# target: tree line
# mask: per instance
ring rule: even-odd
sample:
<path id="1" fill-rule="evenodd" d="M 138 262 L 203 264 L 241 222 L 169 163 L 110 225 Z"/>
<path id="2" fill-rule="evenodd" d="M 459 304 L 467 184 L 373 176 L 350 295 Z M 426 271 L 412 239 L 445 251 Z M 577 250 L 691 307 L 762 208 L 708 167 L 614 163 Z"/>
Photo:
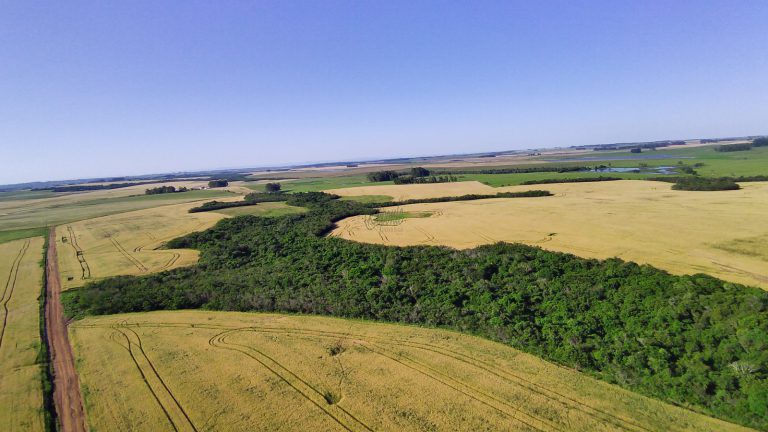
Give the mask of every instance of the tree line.
<path id="1" fill-rule="evenodd" d="M 124 276 L 100 280 L 62 294 L 69 316 L 174 309 L 204 308 L 211 310 L 288 312 L 339 316 L 449 328 L 495 340 L 637 392 L 751 427 L 768 429 L 768 292 L 720 280 L 706 275 L 675 276 L 647 265 L 639 265 L 618 259 L 594 260 L 518 244 L 499 243 L 466 250 L 430 246 L 396 247 L 359 243 L 325 236 L 338 220 L 351 215 L 372 214 L 377 210 L 353 201 L 342 201 L 323 193 L 290 194 L 288 202 L 309 208 L 308 213 L 272 218 L 245 216 L 222 220 L 211 229 L 170 241 L 167 247 L 200 249 L 199 265 L 143 276 Z"/>
<path id="2" fill-rule="evenodd" d="M 193 213 L 218 210 L 228 208 L 250 206 L 265 202 L 275 202 L 286 201 L 289 195 L 281 193 L 264 193 L 254 192 L 245 195 L 243 201 L 225 202 L 213 200 L 196 207 L 190 208 L 187 212 Z"/>
<path id="3" fill-rule="evenodd" d="M 394 179 L 394 184 L 423 184 L 438 183 L 457 182 L 459 177 L 452 175 L 433 175 L 420 177 L 416 177 L 409 175 L 402 175 L 404 176 L 399 176 Z"/>
<path id="4" fill-rule="evenodd" d="M 730 152 L 743 151 L 747 151 L 752 149 L 752 145 L 747 143 L 742 144 L 733 144 L 716 146 L 714 149 L 717 152 Z"/>
<path id="5" fill-rule="evenodd" d="M 412 199 L 397 201 L 389 201 L 359 204 L 362 206 L 370 208 L 399 206 L 412 204 L 463 201 L 497 198 L 522 198 L 552 196 L 549 191 L 541 190 L 529 190 L 531 191 L 509 192 L 500 192 L 496 194 L 469 194 L 460 196 Z M 192 213 L 217 210 L 233 207 L 249 206 L 264 202 L 277 202 L 281 201 L 286 202 L 290 205 L 301 206 L 305 205 L 309 193 L 289 194 L 261 193 L 250 193 L 245 196 L 243 201 L 229 202 L 211 201 L 197 207 L 191 208 L 188 212 Z M 341 198 L 337 195 L 323 193 L 323 197 L 331 200 Z"/>
<path id="6" fill-rule="evenodd" d="M 145 195 L 154 195 L 161 194 L 174 193 L 185 192 L 189 190 L 188 188 L 184 187 L 179 187 L 177 188 L 173 186 L 159 186 L 161 187 L 150 188 L 145 190 Z"/>
<path id="7" fill-rule="evenodd" d="M 409 170 L 403 171 L 386 170 L 382 171 L 368 173 L 366 177 L 371 182 L 376 182 L 393 181 L 397 184 L 417 183 L 417 179 L 425 178 L 431 175 L 428 169 L 421 167 L 414 167 Z"/>
<path id="8" fill-rule="evenodd" d="M 713 178 L 691 177 L 685 177 L 677 179 L 672 187 L 673 190 L 702 191 L 740 190 L 739 184 L 728 178 Z"/>
<path id="9" fill-rule="evenodd" d="M 725 190 L 737 190 L 741 188 L 737 183 L 746 182 L 757 182 L 768 181 L 768 176 L 764 175 L 754 175 L 756 176 L 722 177 L 713 178 L 699 177 L 683 177 L 679 176 L 661 177 L 648 178 L 647 180 L 674 183 L 672 188 L 676 190 L 706 191 Z"/>
<path id="10" fill-rule="evenodd" d="M 215 179 L 217 180 L 212 180 L 208 182 L 208 187 L 213 188 L 221 187 L 225 187 L 229 185 L 229 181 L 225 179 Z"/>
<path id="11" fill-rule="evenodd" d="M 37 191 L 67 192 L 91 191 L 98 190 L 107 190 L 123 188 L 145 184 L 150 183 L 156 183 L 153 181 L 148 182 L 129 182 L 105 184 L 77 185 L 59 186 L 47 188 L 35 188 L 30 190 Z"/>
<path id="12" fill-rule="evenodd" d="M 768 146 L 768 137 L 761 137 L 755 139 L 750 143 L 733 144 L 716 146 L 714 150 L 718 152 L 727 152 L 744 151 L 748 151 L 755 147 L 763 147 Z"/>

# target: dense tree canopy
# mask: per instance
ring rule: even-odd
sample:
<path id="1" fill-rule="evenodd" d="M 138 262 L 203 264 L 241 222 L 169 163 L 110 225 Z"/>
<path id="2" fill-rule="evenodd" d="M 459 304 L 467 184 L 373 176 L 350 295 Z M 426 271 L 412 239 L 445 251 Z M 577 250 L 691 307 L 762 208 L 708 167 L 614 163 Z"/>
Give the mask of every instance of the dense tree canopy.
<path id="1" fill-rule="evenodd" d="M 747 151 L 752 149 L 752 145 L 748 143 L 742 144 L 733 144 L 716 146 L 714 151 L 720 152 L 724 152 Z"/>
<path id="2" fill-rule="evenodd" d="M 219 179 L 217 180 L 212 180 L 208 182 L 208 186 L 211 188 L 224 187 L 228 186 L 229 182 L 225 179 Z"/>
<path id="3" fill-rule="evenodd" d="M 375 182 L 392 181 L 400 175 L 396 171 L 386 170 L 387 171 L 372 172 L 367 174 L 367 180 L 371 182 Z"/>
<path id="4" fill-rule="evenodd" d="M 351 215 L 371 213 L 377 211 L 352 201 L 341 201 L 322 193 L 292 194 L 290 203 L 310 207 L 306 214 L 272 218 L 246 216 L 223 220 L 211 229 L 171 241 L 167 246 L 201 249 L 199 265 L 140 277 L 117 277 L 88 284 L 83 288 L 63 293 L 68 313 L 74 316 L 163 309 L 202 308 L 218 310 L 295 312 L 362 318 L 451 328 L 496 340 L 644 394 L 750 426 L 768 428 L 768 292 L 726 282 L 705 275 L 675 276 L 654 268 L 614 259 L 599 261 L 517 244 L 500 243 L 462 251 L 444 247 L 387 247 L 324 237 L 335 221 Z"/>
<path id="5" fill-rule="evenodd" d="M 740 186 L 734 180 L 727 178 L 712 178 L 690 177 L 684 177 L 678 179 L 672 187 L 675 190 L 702 191 L 733 190 L 740 190 Z"/>
<path id="6" fill-rule="evenodd" d="M 185 187 L 181 187 L 177 188 L 173 186 L 162 186 L 158 187 L 152 188 L 144 190 L 146 195 L 151 195 L 171 193 L 185 192 L 189 190 Z"/>
<path id="7" fill-rule="evenodd" d="M 265 184 L 265 188 L 266 192 L 271 193 L 273 193 L 280 192 L 281 188 L 281 184 L 276 182 L 270 182 L 272 183 L 267 183 Z"/>

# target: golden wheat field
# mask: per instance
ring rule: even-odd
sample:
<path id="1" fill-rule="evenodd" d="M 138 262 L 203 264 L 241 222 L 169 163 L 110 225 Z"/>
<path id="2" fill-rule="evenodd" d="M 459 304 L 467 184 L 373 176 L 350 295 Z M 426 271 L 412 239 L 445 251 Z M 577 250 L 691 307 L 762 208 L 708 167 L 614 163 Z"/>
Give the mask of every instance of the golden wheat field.
<path id="1" fill-rule="evenodd" d="M 659 430 L 723 431 L 743 428 L 641 396 L 541 360 L 498 343 L 449 331 L 319 317 L 227 312 L 167 311 L 86 318 L 70 325 L 70 338 L 74 347 L 91 431 L 116 430 L 151 431 L 219 430 L 224 431 L 269 430 L 368 431 L 374 430 L 413 431 L 456 430 L 490 431 L 505 430 L 623 430 L 636 431 Z"/>
<path id="2" fill-rule="evenodd" d="M 540 188 L 550 190 L 556 196 L 533 198 L 500 199 L 407 205 L 398 209 L 405 212 L 431 212 L 431 218 L 403 218 L 396 223 L 380 224 L 370 216 L 356 216 L 340 221 L 331 235 L 357 241 L 393 245 L 445 245 L 463 249 L 501 241 L 517 242 L 591 258 L 619 257 L 625 260 L 649 264 L 676 274 L 706 273 L 725 280 L 768 288 L 768 249 L 759 246 L 768 238 L 768 182 L 743 183 L 740 191 L 673 191 L 668 183 L 645 181 L 613 181 L 589 183 L 572 183 L 496 188 L 476 184 L 466 185 L 461 193 L 489 193 Z M 438 185 L 410 185 L 351 188 L 340 192 L 349 195 L 372 194 L 393 196 L 397 199 L 441 196 L 457 188 Z"/>
<path id="3" fill-rule="evenodd" d="M 207 229 L 227 215 L 211 212 L 188 213 L 188 209 L 200 203 L 187 203 L 159 207 L 101 217 L 58 226 L 56 230 L 56 238 L 60 272 L 63 289 L 80 286 L 88 281 L 115 275 L 138 275 L 180 267 L 196 263 L 199 255 L 197 250 L 157 250 L 168 240 L 196 231 Z"/>
<path id="4" fill-rule="evenodd" d="M 40 264 L 42 256 L 43 239 L 39 237 L 0 243 L 0 291 L 2 295 L 0 302 L 0 376 L 0 419 L 3 419 L 0 429 L 7 431 L 44 431 L 43 404 L 41 376 L 41 365 L 37 362 L 38 353 L 40 348 L 39 307 L 38 299 L 41 292 L 42 270 Z"/>

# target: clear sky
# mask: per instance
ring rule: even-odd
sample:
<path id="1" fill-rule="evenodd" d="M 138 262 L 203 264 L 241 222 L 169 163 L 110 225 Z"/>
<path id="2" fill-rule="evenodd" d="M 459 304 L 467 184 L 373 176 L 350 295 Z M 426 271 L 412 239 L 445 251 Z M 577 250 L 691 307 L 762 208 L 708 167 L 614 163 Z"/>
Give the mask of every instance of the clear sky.
<path id="1" fill-rule="evenodd" d="M 768 132 L 768 2 L 764 1 L 482 1 L 107 1 L 18 1 L 0 2 L 0 183 L 296 163 L 679 138 L 763 134 Z"/>

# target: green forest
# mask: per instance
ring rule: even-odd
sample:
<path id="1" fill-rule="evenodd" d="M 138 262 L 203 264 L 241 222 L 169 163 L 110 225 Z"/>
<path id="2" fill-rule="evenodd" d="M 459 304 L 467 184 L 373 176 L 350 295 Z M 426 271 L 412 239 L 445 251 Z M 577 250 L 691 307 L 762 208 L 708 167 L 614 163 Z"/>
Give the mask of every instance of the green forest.
<path id="1" fill-rule="evenodd" d="M 201 308 L 214 310 L 274 311 L 351 317 L 454 329 L 492 339 L 640 393 L 752 427 L 768 429 L 768 292 L 703 275 L 675 276 L 652 267 L 613 259 L 599 261 L 518 244 L 499 243 L 466 250 L 430 246 L 398 247 L 363 244 L 326 236 L 335 221 L 352 215 L 377 213 L 377 209 L 321 193 L 309 193 L 287 196 L 288 204 L 309 207 L 307 214 L 270 218 L 246 216 L 223 220 L 209 230 L 169 241 L 168 248 L 193 248 L 201 250 L 199 265 L 140 277 L 123 276 L 99 281 L 62 293 L 69 316 L 169 309 Z"/>

